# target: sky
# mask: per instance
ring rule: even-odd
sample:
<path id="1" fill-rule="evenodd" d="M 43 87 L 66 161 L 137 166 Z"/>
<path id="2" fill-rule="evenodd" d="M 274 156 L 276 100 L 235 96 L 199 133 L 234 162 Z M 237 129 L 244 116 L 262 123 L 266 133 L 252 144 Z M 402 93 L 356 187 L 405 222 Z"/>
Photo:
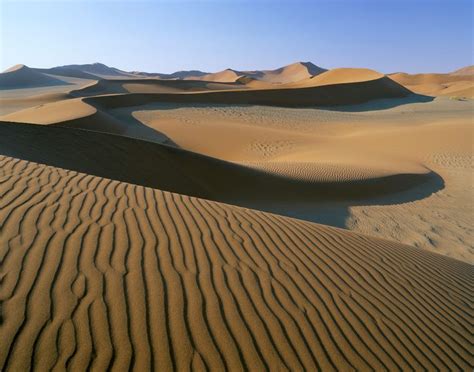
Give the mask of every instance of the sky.
<path id="1" fill-rule="evenodd" d="M 367 67 L 386 73 L 402 71 L 411 73 L 424 72 L 448 72 L 473 63 L 473 0 L 327 0 L 297 1 L 267 0 L 239 1 L 225 0 L 203 1 L 67 0 L 46 2 L 42 1 L 0 0 L 0 67 L 2 71 L 15 64 L 23 64 L 33 67 L 51 67 L 61 65 L 99 62 L 128 71 L 141 71 L 170 73 L 178 70 L 197 69 L 210 72 L 231 68 L 239 70 L 260 69 L 272 69 L 298 61 L 310 61 L 324 68 L 347 67 Z"/>

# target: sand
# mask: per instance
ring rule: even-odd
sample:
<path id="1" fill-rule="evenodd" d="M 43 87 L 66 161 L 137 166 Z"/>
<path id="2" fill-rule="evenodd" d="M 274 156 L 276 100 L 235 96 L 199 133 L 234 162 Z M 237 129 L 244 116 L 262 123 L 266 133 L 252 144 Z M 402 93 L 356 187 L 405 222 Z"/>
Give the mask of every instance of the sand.
<path id="1" fill-rule="evenodd" d="M 271 202 L 254 204 L 240 199 L 240 204 L 314 221 L 321 222 L 403 242 L 474 263 L 474 247 L 472 243 L 473 225 L 472 141 L 474 129 L 472 125 L 472 103 L 439 98 L 431 102 L 409 103 L 383 110 L 372 111 L 386 103 L 372 104 L 372 110 L 359 112 L 312 109 L 296 109 L 248 106 L 244 107 L 212 106 L 183 106 L 156 104 L 111 110 L 111 114 L 122 120 L 137 120 L 163 133 L 180 147 L 221 159 L 249 166 L 298 181 L 316 183 L 325 181 L 355 185 L 364 180 L 369 182 L 385 175 L 421 174 L 431 171 L 440 178 L 432 184 L 428 182 L 414 190 L 394 195 L 389 188 L 383 188 L 382 197 L 373 189 L 353 200 L 354 195 L 345 192 L 346 201 L 333 204 L 325 189 L 326 201 L 311 203 L 308 198 L 302 203 L 296 203 L 293 194 Z M 405 213 L 407 207 L 413 213 Z M 399 191 L 404 191 L 401 183 Z"/>
<path id="2" fill-rule="evenodd" d="M 2 314 L 0 364 L 4 370 L 49 369 L 138 369 L 142 370 L 225 369 L 308 369 L 468 369 L 473 367 L 470 338 L 472 266 L 461 262 L 404 245 L 292 219 L 95 177 L 6 157 L 0 159 L 1 199 Z"/>
<path id="3" fill-rule="evenodd" d="M 198 76 L 190 76 L 184 79 L 196 80 L 231 83 L 243 78 L 249 78 L 271 84 L 282 84 L 304 80 L 322 73 L 326 70 L 309 62 L 297 62 L 295 63 L 272 70 L 239 71 L 232 69 L 228 69 L 215 73 L 211 73 Z"/>
<path id="4" fill-rule="evenodd" d="M 292 82 L 286 86 L 296 87 L 319 86 L 338 84 L 353 83 L 382 79 L 384 75 L 373 70 L 367 69 L 345 68 L 337 68 L 321 73 L 321 74 L 297 81 Z"/>
<path id="5" fill-rule="evenodd" d="M 298 63 L 274 70 L 248 71 L 227 70 L 210 78 L 197 70 L 168 74 L 127 72 L 100 64 L 63 66 L 51 69 L 35 69 L 19 66 L 3 74 L 18 74 L 0 94 L 0 338 L 0 370 L 217 370 L 471 370 L 474 366 L 472 344 L 474 256 L 473 163 L 473 101 L 467 97 L 472 87 L 472 66 L 448 74 L 384 75 L 372 70 L 343 68 L 326 71 L 310 63 Z M 24 74 L 62 80 L 67 84 L 23 86 Z M 435 98 L 426 93 L 447 96 Z"/>
<path id="6" fill-rule="evenodd" d="M 68 82 L 56 77 L 38 72 L 24 65 L 16 65 L 0 74 L 0 89 L 15 89 L 22 88 L 41 87 L 63 85 L 68 85 Z"/>
<path id="7" fill-rule="evenodd" d="M 466 97 L 473 98 L 474 96 L 474 77 L 472 73 L 473 66 L 469 66 L 449 74 L 416 74 L 412 75 L 403 73 L 389 74 L 390 78 L 396 81 L 416 93 L 434 96 L 446 96 L 460 98 Z"/>

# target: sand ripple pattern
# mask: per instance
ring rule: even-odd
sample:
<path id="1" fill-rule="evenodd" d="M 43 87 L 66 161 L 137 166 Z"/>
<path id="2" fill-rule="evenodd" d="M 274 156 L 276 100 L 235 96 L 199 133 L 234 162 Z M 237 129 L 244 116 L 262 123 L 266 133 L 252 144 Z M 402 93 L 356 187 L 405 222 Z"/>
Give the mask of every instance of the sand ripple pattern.
<path id="1" fill-rule="evenodd" d="M 0 367 L 1 371 L 46 370 L 213 370 L 400 370 L 472 370 L 472 293 L 474 277 L 472 266 L 452 259 L 394 243 L 305 222 L 41 165 L 0 156 Z"/>

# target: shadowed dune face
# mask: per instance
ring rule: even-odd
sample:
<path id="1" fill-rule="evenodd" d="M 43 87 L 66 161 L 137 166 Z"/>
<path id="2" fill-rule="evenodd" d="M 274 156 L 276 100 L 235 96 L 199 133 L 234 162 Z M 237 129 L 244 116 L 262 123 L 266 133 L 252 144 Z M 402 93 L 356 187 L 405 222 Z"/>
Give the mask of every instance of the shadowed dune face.
<path id="1" fill-rule="evenodd" d="M 385 76 L 374 80 L 321 86 L 285 88 L 229 90 L 177 94 L 169 93 L 146 94 L 142 93 L 95 96 L 93 100 L 107 108 L 112 108 L 128 106 L 134 106 L 153 102 L 178 103 L 207 103 L 230 104 L 248 104 L 282 106 L 325 106 L 359 104 L 375 99 L 408 97 L 412 92 Z M 77 96 L 81 96 L 81 90 L 77 90 L 72 93 Z"/>
<path id="2" fill-rule="evenodd" d="M 5 370 L 50 369 L 109 369 L 172 370 L 197 369 L 318 370 L 470 369 L 473 365 L 471 343 L 473 267 L 465 263 L 402 245 L 305 222 L 41 165 L 6 157 L 0 157 L 0 222 L 1 288 L 0 367 Z"/>
<path id="3" fill-rule="evenodd" d="M 412 166 L 400 171 L 383 170 L 379 172 L 345 175 L 345 168 L 341 169 L 343 177 L 328 176 L 303 178 L 271 171 L 271 168 L 248 166 L 228 162 L 171 146 L 98 132 L 55 126 L 54 128 L 27 124 L 0 122 L 0 153 L 12 156 L 114 179 L 189 195 L 237 203 L 243 203 L 254 200 L 317 200 L 357 198 L 399 191 L 430 181 L 438 176 L 422 167 Z M 434 190 L 429 189 L 428 195 Z"/>
<path id="4" fill-rule="evenodd" d="M 0 89 L 14 89 L 38 87 L 43 87 L 61 85 L 70 85 L 66 82 L 55 77 L 38 72 L 23 65 L 17 65 L 0 74 Z"/>
<path id="5" fill-rule="evenodd" d="M 410 99 L 374 101 L 363 105 L 328 109 L 304 108 L 299 109 L 255 106 L 154 104 L 109 110 L 110 114 L 121 120 L 136 120 L 164 133 L 182 148 L 256 168 L 260 171 L 306 182 L 313 186 L 324 179 L 345 180 L 346 189 L 333 188 L 334 192 L 346 195 L 346 201 L 334 202 L 324 190 L 317 191 L 328 198 L 312 203 L 309 198 L 298 201 L 294 198 L 294 192 L 270 201 L 236 202 L 231 203 L 346 228 L 371 235 L 384 237 L 454 257 L 472 263 L 474 258 L 472 219 L 472 103 L 442 98 L 419 102 Z M 346 193 L 357 180 L 375 178 L 388 173 L 399 174 L 429 170 L 439 175 L 420 184 L 412 184 L 400 194 L 392 188 L 373 190 L 354 199 L 354 193 Z M 392 181 L 400 186 L 406 182 L 396 176 Z"/>
<path id="6" fill-rule="evenodd" d="M 195 92 L 215 90 L 242 89 L 246 87 L 241 84 L 202 81 L 184 80 L 170 80 L 148 79 L 120 79 L 108 80 L 102 79 L 85 87 L 72 91 L 71 94 L 75 96 L 84 97 L 108 94 L 139 93 L 172 93 Z"/>

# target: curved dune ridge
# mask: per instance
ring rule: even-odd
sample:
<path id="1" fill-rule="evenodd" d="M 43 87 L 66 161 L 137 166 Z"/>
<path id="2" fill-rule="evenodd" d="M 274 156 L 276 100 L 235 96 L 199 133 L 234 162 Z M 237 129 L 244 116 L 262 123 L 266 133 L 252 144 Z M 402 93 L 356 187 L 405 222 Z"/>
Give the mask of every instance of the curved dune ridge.
<path id="1" fill-rule="evenodd" d="M 326 182 L 330 183 L 359 182 L 374 180 L 386 177 L 397 176 L 401 174 L 410 175 L 425 175 L 429 173 L 429 170 L 421 165 L 414 162 L 399 162 L 390 168 L 368 163 L 356 162 L 351 163 L 350 161 L 343 162 L 334 160 L 332 161 L 293 161 L 278 160 L 274 161 L 260 161 L 244 162 L 248 166 L 267 171 L 273 174 L 281 175 L 292 179 L 310 182 Z"/>
<path id="2" fill-rule="evenodd" d="M 213 90 L 238 89 L 242 89 L 242 84 L 214 82 L 210 82 L 195 80 L 168 80 L 150 79 L 120 79 L 108 80 L 102 79 L 94 82 L 84 87 L 71 91 L 71 95 L 82 97 L 109 94 L 138 93 L 168 93 L 195 92 Z"/>
<path id="3" fill-rule="evenodd" d="M 16 65 L 1 73 L 0 74 L 0 89 L 13 89 L 33 87 L 40 87 L 60 85 L 68 85 L 68 83 L 55 77 L 38 72 L 24 65 Z"/>
<path id="4" fill-rule="evenodd" d="M 67 98 L 56 102 L 50 102 L 8 114 L 1 117 L 2 120 L 19 123 L 27 123 L 45 125 L 57 125 L 62 127 L 77 128 L 127 136 L 158 142 L 166 142 L 170 140 L 164 135 L 140 123 L 135 123 L 131 125 L 118 120 L 106 112 L 102 111 L 87 103 L 81 98 L 75 98 L 71 99 Z"/>
<path id="5" fill-rule="evenodd" d="M 363 103 L 374 99 L 391 98 L 400 98 L 409 96 L 412 92 L 394 81 L 387 77 L 383 77 L 374 80 L 317 86 L 283 86 L 279 88 L 251 89 L 238 89 L 214 90 L 195 92 L 169 93 L 130 93 L 95 96 L 93 101 L 107 108 L 134 106 L 155 102 L 168 103 L 190 103 L 244 104 L 265 105 L 289 107 L 349 105 Z M 81 90 L 74 92 L 77 96 L 81 96 Z"/>
<path id="6" fill-rule="evenodd" d="M 110 180 L 6 157 L 0 157 L 0 229 L 1 283 L 0 368 L 5 371 L 38 369 L 105 370 L 110 369 L 165 370 L 208 369 L 301 370 L 472 369 L 472 305 L 473 267 L 465 263 L 403 245 L 306 222 Z"/>
<path id="7" fill-rule="evenodd" d="M 292 85 L 299 86 L 320 86 L 337 84 L 356 83 L 380 79 L 384 77 L 384 75 L 374 70 L 358 68 L 336 68 L 322 73 L 316 76 L 297 82 L 292 83 Z"/>
<path id="8" fill-rule="evenodd" d="M 433 73 L 423 74 L 412 74 L 401 73 L 389 74 L 390 78 L 417 93 L 435 96 L 459 96 L 474 98 L 474 80 L 472 72 L 473 68 L 471 65 L 467 67 L 448 74 L 437 74 Z"/>
<path id="9" fill-rule="evenodd" d="M 145 141 L 124 136 L 85 130 L 79 128 L 59 126 L 49 127 L 19 123 L 0 122 L 0 150 L 3 155 L 11 156 L 117 180 L 184 194 L 220 201 L 279 200 L 321 200 L 358 198 L 399 191 L 436 180 L 439 176 L 425 168 L 412 164 L 403 164 L 392 169 L 373 167 L 356 172 L 351 171 L 349 166 L 338 167 L 330 166 L 320 169 L 313 164 L 314 173 L 306 174 L 304 167 L 297 167 L 297 174 L 280 170 L 286 168 L 280 164 L 275 170 L 264 164 L 256 168 L 226 161 L 156 142 Z"/>

